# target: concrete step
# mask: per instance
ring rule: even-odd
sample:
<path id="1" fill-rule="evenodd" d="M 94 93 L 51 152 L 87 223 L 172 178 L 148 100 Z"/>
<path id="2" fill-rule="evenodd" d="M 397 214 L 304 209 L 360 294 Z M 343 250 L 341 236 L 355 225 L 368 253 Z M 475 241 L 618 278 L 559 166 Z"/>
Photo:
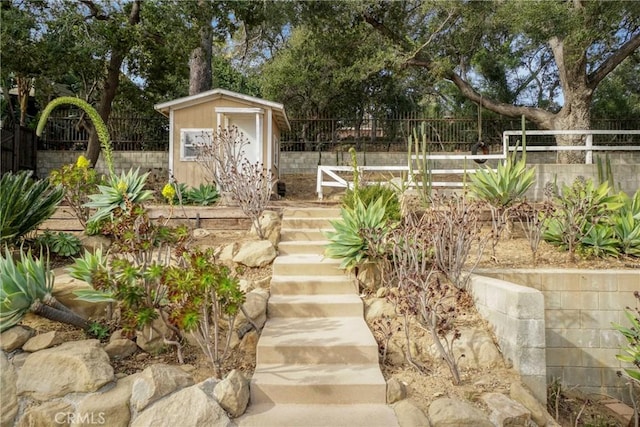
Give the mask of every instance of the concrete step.
<path id="1" fill-rule="evenodd" d="M 277 275 L 272 277 L 270 284 L 271 296 L 280 295 L 289 295 L 304 294 L 311 295 L 334 294 L 356 294 L 358 290 L 353 280 L 345 275 L 327 276 L 287 276 Z"/>
<path id="2" fill-rule="evenodd" d="M 326 233 L 335 230 L 331 227 L 319 228 L 286 228 L 282 227 L 281 230 L 281 241 L 287 242 L 290 241 L 323 241 L 327 240 Z"/>
<path id="3" fill-rule="evenodd" d="M 278 245 L 278 251 L 279 255 L 287 255 L 310 254 L 314 254 L 323 255 L 325 248 L 328 243 L 328 240 L 320 240 L 316 241 L 281 241 Z"/>
<path id="4" fill-rule="evenodd" d="M 315 254 L 308 254 L 304 255 L 292 255 L 278 256 L 273 263 L 273 276 L 283 276 L 292 275 L 297 276 L 306 275 L 311 277 L 318 276 L 342 276 L 346 273 L 340 267 L 341 260 L 326 258 L 324 256 Z"/>
<path id="5" fill-rule="evenodd" d="M 389 406 L 378 404 L 325 405 L 281 404 L 276 405 L 270 404 L 262 404 L 258 405 L 251 405 L 243 416 L 233 421 L 240 427 L 395 427 L 399 425 L 393 409 Z"/>
<path id="6" fill-rule="evenodd" d="M 364 314 L 363 309 L 363 303 L 360 297 L 355 294 L 341 294 L 335 295 L 328 294 L 326 295 L 271 295 L 268 302 L 268 316 L 274 317 L 346 317 L 357 316 L 361 318 Z"/>
<path id="7" fill-rule="evenodd" d="M 364 319 L 355 317 L 297 318 L 288 317 L 284 318 L 269 318 L 266 323 L 258 342 L 256 360 L 257 365 L 270 364 L 378 364 L 378 346 Z"/>
<path id="8" fill-rule="evenodd" d="M 369 403 L 384 404 L 386 400 L 386 383 L 377 364 L 350 365 L 334 364 L 306 365 L 288 365 L 259 365 L 253 375 L 250 387 L 252 404 L 274 403 L 279 404 L 358 404 Z"/>
<path id="9" fill-rule="evenodd" d="M 281 227 L 285 229 L 332 229 L 333 227 L 331 223 L 332 220 L 336 220 L 338 218 L 310 217 L 284 217 L 282 221 Z"/>
<path id="10" fill-rule="evenodd" d="M 319 217 L 340 218 L 340 207 L 332 207 L 328 208 L 324 207 L 320 208 L 312 207 L 310 208 L 285 208 L 283 212 L 283 218 L 291 217 L 292 218 L 310 218 Z"/>

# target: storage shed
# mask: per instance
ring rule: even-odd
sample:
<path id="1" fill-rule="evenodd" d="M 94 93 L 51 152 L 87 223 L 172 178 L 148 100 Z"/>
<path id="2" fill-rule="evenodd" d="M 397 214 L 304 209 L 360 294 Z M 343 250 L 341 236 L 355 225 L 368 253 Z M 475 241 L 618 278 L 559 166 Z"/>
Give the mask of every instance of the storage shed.
<path id="1" fill-rule="evenodd" d="M 169 169 L 177 181 L 192 186 L 197 186 L 201 183 L 206 182 L 204 170 L 196 161 L 195 146 L 201 138 L 210 138 L 221 128 L 237 127 L 249 142 L 245 149 L 245 157 L 252 162 L 259 161 L 272 172 L 273 176 L 279 178 L 280 132 L 290 130 L 289 122 L 282 104 L 222 89 L 215 89 L 155 105 L 155 109 L 169 118 Z"/>

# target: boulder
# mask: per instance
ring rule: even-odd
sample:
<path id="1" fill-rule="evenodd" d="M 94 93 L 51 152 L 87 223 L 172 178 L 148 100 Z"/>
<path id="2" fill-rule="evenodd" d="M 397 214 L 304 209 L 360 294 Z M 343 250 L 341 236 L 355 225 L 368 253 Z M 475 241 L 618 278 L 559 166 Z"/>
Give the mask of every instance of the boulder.
<path id="1" fill-rule="evenodd" d="M 240 279 L 239 282 L 239 286 L 242 291 L 246 293 L 247 293 L 254 289 L 255 287 L 254 282 L 246 279 Z"/>
<path id="2" fill-rule="evenodd" d="M 257 345 L 259 339 L 259 335 L 255 330 L 251 330 L 243 336 L 239 344 L 239 349 L 245 353 L 246 355 L 250 355 L 255 357 L 256 353 Z"/>
<path id="3" fill-rule="evenodd" d="M 214 397 L 223 409 L 227 411 L 234 419 L 245 412 L 249 399 L 249 383 L 241 372 L 234 369 L 221 381 L 214 387 Z"/>
<path id="4" fill-rule="evenodd" d="M 235 242 L 224 246 L 220 251 L 220 252 L 218 256 L 219 260 L 223 262 L 228 262 L 233 260 L 234 256 L 237 252 L 236 244 Z"/>
<path id="5" fill-rule="evenodd" d="M 269 295 L 269 291 L 264 289 L 255 289 L 246 294 L 246 299 L 243 305 L 244 310 L 249 318 L 255 323 L 258 328 L 262 328 L 262 327 L 266 321 L 266 314 Z M 238 330 L 249 322 L 242 311 L 238 315 L 235 325 Z"/>
<path id="6" fill-rule="evenodd" d="M 5 331 L 0 334 L 0 349 L 7 352 L 11 352 L 17 349 L 22 347 L 33 335 L 35 331 L 31 328 L 20 325 L 17 325 Z"/>
<path id="7" fill-rule="evenodd" d="M 553 418 L 548 412 L 545 406 L 537 400 L 527 388 L 518 382 L 513 382 L 510 387 L 510 398 L 521 404 L 530 411 L 532 420 L 539 426 L 552 425 L 557 425 L 556 421 Z"/>
<path id="8" fill-rule="evenodd" d="M 461 337 L 455 341 L 453 347 L 454 355 L 458 362 L 459 367 L 463 369 L 486 369 L 498 366 L 502 366 L 504 363 L 501 353 L 495 344 L 491 335 L 484 329 L 469 328 L 460 330 Z M 433 344 L 430 349 L 432 355 L 436 358 L 440 357 L 435 346 Z M 460 357 L 463 353 L 465 357 Z"/>
<path id="9" fill-rule="evenodd" d="M 529 427 L 531 422 L 531 414 L 524 406 L 517 402 L 500 393 L 486 393 L 481 396 L 481 400 L 485 403 L 491 412 L 489 418 L 492 423 L 496 426 L 521 427 Z"/>
<path id="10" fill-rule="evenodd" d="M 102 419 L 105 420 L 101 424 L 113 427 L 128 427 L 130 420 L 130 400 L 132 393 L 132 388 L 134 381 L 142 374 L 138 373 L 121 378 L 112 388 L 102 392 L 88 394 L 77 403 L 76 410 L 78 421 L 75 425 L 88 426 L 92 425 L 90 417 L 87 421 L 87 415 L 96 414 L 101 414 Z"/>
<path id="11" fill-rule="evenodd" d="M 248 241 L 241 244 L 239 250 L 233 258 L 233 262 L 249 267 L 263 267 L 272 263 L 277 254 L 274 246 L 269 240 L 260 240 L 256 241 Z"/>
<path id="12" fill-rule="evenodd" d="M 137 411 L 142 411 L 150 404 L 167 395 L 183 388 L 195 384 L 191 376 L 178 367 L 164 364 L 158 364 L 147 367 L 135 380 L 133 384 L 130 402 L 133 409 Z"/>
<path id="13" fill-rule="evenodd" d="M 64 343 L 57 347 L 42 350 L 32 354 L 27 358 L 19 372 L 17 383 L 18 394 L 29 396 L 38 400 L 48 400 L 74 392 L 94 392 L 115 379 L 113 369 L 109 362 L 109 357 L 102 348 L 98 340 L 83 340 Z"/>
<path id="14" fill-rule="evenodd" d="M 388 404 L 392 404 L 401 400 L 405 399 L 407 395 L 406 387 L 404 383 L 400 382 L 397 378 L 390 378 L 387 383 L 387 387 L 386 394 Z"/>
<path id="15" fill-rule="evenodd" d="M 36 352 L 42 350 L 61 344 L 63 341 L 62 335 L 57 330 L 48 332 L 36 335 L 26 341 L 22 347 L 23 350 L 29 352 Z"/>
<path id="16" fill-rule="evenodd" d="M 269 210 L 265 210 L 260 217 L 260 224 L 263 231 L 264 237 L 272 243 L 274 247 L 277 247 L 280 239 L 280 234 L 281 220 L 280 216 L 277 212 Z M 252 224 L 249 234 L 250 236 L 257 237 L 258 235 L 256 227 Z"/>
<path id="17" fill-rule="evenodd" d="M 131 427 L 181 426 L 233 427 L 232 423 L 218 403 L 197 385 L 182 389 L 159 401 L 142 412 L 131 422 Z"/>
<path id="18" fill-rule="evenodd" d="M 18 412 L 18 404 L 16 383 L 17 379 L 17 375 L 14 368 L 4 352 L 5 351 L 0 351 L 0 389 L 2 396 L 0 400 L 0 427 L 4 427 L 13 426 L 15 418 Z"/>
<path id="19" fill-rule="evenodd" d="M 373 263 L 366 263 L 358 268 L 358 272 L 356 278 L 361 287 L 362 288 L 370 290 L 377 290 L 381 286 L 382 280 L 382 274 L 380 269 L 377 264 Z"/>
<path id="20" fill-rule="evenodd" d="M 402 400 L 392 405 L 399 423 L 399 427 L 431 427 L 431 424 L 428 418 L 421 409 L 408 400 Z"/>
<path id="21" fill-rule="evenodd" d="M 39 405 L 29 407 L 24 413 L 17 424 L 17 427 L 35 427 L 62 426 L 76 426 L 76 416 L 70 403 L 59 400 L 55 401 L 45 402 Z M 94 419 L 97 423 L 100 421 L 98 414 L 96 414 Z"/>
<path id="22" fill-rule="evenodd" d="M 379 318 L 388 317 L 392 319 L 397 317 L 394 305 L 385 298 L 373 298 L 365 302 L 365 317 L 368 323 L 372 321 Z"/>
<path id="23" fill-rule="evenodd" d="M 495 427 L 484 413 L 470 404 L 469 402 L 457 399 L 445 398 L 440 398 L 431 403 L 428 412 L 428 416 L 433 427 L 461 427 L 465 426 L 482 427 Z"/>
<path id="24" fill-rule="evenodd" d="M 97 249 L 101 249 L 104 254 L 107 251 L 111 245 L 111 241 L 108 237 L 101 235 L 95 235 L 89 236 L 84 234 L 79 238 L 84 248 L 90 252 L 94 254 Z"/>
<path id="25" fill-rule="evenodd" d="M 89 302 L 78 300 L 76 295 L 73 292 L 77 290 L 88 289 L 93 289 L 87 282 L 71 277 L 68 273 L 56 274 L 52 295 L 61 303 L 72 311 L 85 319 L 99 319 L 105 317 L 110 303 L 106 302 Z"/>
<path id="26" fill-rule="evenodd" d="M 119 360 L 124 359 L 132 355 L 137 351 L 138 347 L 135 342 L 129 339 L 122 338 L 120 339 L 110 340 L 108 344 L 104 347 L 105 352 L 109 355 L 110 359 L 115 360 Z"/>
<path id="27" fill-rule="evenodd" d="M 171 339 L 174 334 L 160 318 L 155 318 L 150 325 L 144 326 L 142 330 L 136 331 L 136 344 L 144 351 L 149 353 L 156 354 L 160 352 L 166 348 L 165 337 Z"/>

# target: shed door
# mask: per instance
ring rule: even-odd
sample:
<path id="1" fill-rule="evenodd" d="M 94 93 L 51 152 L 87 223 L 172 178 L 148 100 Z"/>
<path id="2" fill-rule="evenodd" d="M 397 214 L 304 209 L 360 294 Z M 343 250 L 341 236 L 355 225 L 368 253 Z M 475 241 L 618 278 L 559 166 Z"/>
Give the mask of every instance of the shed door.
<path id="1" fill-rule="evenodd" d="M 262 129 L 258 129 L 258 123 L 261 123 L 261 114 L 256 119 L 256 114 L 237 114 L 237 115 L 228 115 L 230 126 L 235 126 L 243 133 L 245 138 L 250 142 L 245 148 L 245 156 L 249 162 L 254 163 L 261 161 L 261 148 L 260 146 L 261 142 L 258 137 Z"/>

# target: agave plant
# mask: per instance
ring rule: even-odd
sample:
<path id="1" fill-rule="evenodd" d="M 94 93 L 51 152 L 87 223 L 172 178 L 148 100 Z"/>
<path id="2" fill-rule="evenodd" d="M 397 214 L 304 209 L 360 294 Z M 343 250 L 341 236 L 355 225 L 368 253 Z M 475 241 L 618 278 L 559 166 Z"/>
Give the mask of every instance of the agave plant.
<path id="1" fill-rule="evenodd" d="M 63 188 L 59 186 L 53 187 L 48 180 L 31 180 L 32 171 L 23 171 L 16 174 L 9 172 L 4 174 L 0 180 L 0 226 L 0 243 L 14 243 L 31 231 L 51 216 L 62 199 L 64 194 Z"/>
<path id="2" fill-rule="evenodd" d="M 594 224 L 581 240 L 581 244 L 582 248 L 587 254 L 599 257 L 612 256 L 616 257 L 620 255 L 619 246 L 619 242 L 615 237 L 614 232 L 608 224 Z"/>
<path id="3" fill-rule="evenodd" d="M 199 187 L 194 187 L 186 191 L 186 198 L 188 203 L 191 204 L 203 206 L 212 205 L 219 199 L 220 195 L 215 186 L 210 184 L 200 184 Z"/>
<path id="4" fill-rule="evenodd" d="M 378 256 L 382 255 L 384 238 L 388 231 L 383 197 L 367 206 L 360 200 L 356 199 L 354 208 L 341 208 L 341 214 L 342 220 L 336 220 L 331 222 L 335 230 L 326 233 L 329 242 L 325 250 L 325 256 L 342 260 L 340 268 L 350 270 L 369 261 L 375 260 Z"/>
<path id="5" fill-rule="evenodd" d="M 75 259 L 75 262 L 67 270 L 71 277 L 81 280 L 93 286 L 95 277 L 100 274 L 108 276 L 107 265 L 107 260 L 99 247 L 93 253 L 86 250 L 83 255 Z M 79 300 L 90 302 L 115 302 L 113 292 L 108 292 L 91 288 L 92 289 L 83 289 L 75 290 L 74 293 Z"/>
<path id="6" fill-rule="evenodd" d="M 524 160 L 515 161 L 512 157 L 508 157 L 505 162 L 499 164 L 496 171 L 488 167 L 479 170 L 474 174 L 470 174 L 470 191 L 480 199 L 485 201 L 495 207 L 506 207 L 510 206 L 517 201 L 523 199 L 526 192 L 534 182 L 535 176 L 535 169 L 526 167 Z"/>
<path id="7" fill-rule="evenodd" d="M 54 277 L 43 257 L 37 259 L 32 256 L 31 252 L 20 251 L 20 261 L 15 262 L 9 250 L 5 246 L 5 254 L 0 256 L 0 332 L 5 330 L 19 323 L 27 312 L 32 312 L 52 320 L 70 324 L 85 329 L 89 328 L 89 323 L 81 317 L 56 300 L 51 293 L 54 282 Z"/>
<path id="8" fill-rule="evenodd" d="M 97 209 L 95 213 L 89 218 L 89 222 L 98 222 L 106 218 L 111 217 L 113 212 L 116 208 L 125 209 L 127 203 L 131 203 L 138 204 L 150 198 L 153 193 L 149 190 L 144 190 L 144 186 L 149 173 L 139 175 L 139 168 L 134 171 L 133 168 L 126 173 L 122 172 L 120 176 L 112 175 L 109 181 L 109 185 L 99 185 L 98 188 L 101 193 L 88 196 L 92 200 L 84 206 Z"/>

